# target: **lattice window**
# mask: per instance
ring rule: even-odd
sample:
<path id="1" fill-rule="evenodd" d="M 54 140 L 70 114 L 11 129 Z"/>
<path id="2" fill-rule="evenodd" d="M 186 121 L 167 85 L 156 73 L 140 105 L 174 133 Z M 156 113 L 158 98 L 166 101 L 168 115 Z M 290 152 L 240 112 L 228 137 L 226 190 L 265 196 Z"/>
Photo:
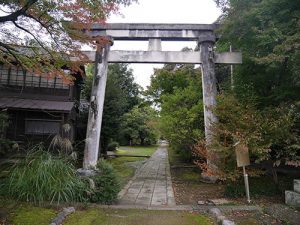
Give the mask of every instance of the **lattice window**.
<path id="1" fill-rule="evenodd" d="M 70 85 L 64 83 L 62 77 L 48 78 L 42 76 L 38 76 L 33 73 L 27 71 L 23 71 L 21 67 L 10 67 L 3 64 L 0 64 L 0 84 L 7 85 L 19 86 L 34 87 L 52 88 L 61 89 L 69 89 Z"/>
<path id="2" fill-rule="evenodd" d="M 12 67 L 10 68 L 9 81 L 9 85 L 22 86 L 24 85 L 24 81 L 25 75 L 24 70 L 23 72 L 22 68 L 18 67 Z"/>
<path id="3" fill-rule="evenodd" d="M 60 130 L 60 121 L 54 120 L 33 119 L 26 119 L 25 122 L 25 134 L 45 135 L 54 134 L 58 134 Z"/>
<path id="4" fill-rule="evenodd" d="M 9 67 L 5 65 L 1 64 L 0 65 L 0 84 L 5 84 L 5 86 L 8 82 L 9 72 Z"/>

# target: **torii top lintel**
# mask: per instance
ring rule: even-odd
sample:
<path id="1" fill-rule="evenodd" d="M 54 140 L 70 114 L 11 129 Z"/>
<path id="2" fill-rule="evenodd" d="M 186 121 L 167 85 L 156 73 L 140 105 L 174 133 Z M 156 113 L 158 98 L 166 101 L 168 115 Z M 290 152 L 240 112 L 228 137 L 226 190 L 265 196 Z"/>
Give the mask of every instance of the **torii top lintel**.
<path id="1" fill-rule="evenodd" d="M 108 62 L 117 63 L 184 63 L 201 64 L 200 52 L 164 51 L 161 50 L 161 41 L 197 41 L 198 43 L 209 42 L 213 45 L 217 38 L 217 37 L 214 31 L 220 26 L 217 24 L 152 24 L 148 23 L 144 24 L 140 23 L 109 23 L 105 24 L 93 24 L 90 29 L 84 30 L 85 33 L 92 37 L 111 37 L 115 41 L 125 40 L 130 41 L 149 41 L 148 51 L 133 51 L 113 50 L 108 52 Z M 215 63 L 236 64 L 240 64 L 242 61 L 242 57 L 241 53 L 233 52 L 222 53 L 215 53 L 212 57 Z M 84 52 L 90 61 L 95 61 L 95 52 Z"/>
<path id="2" fill-rule="evenodd" d="M 160 39 L 164 41 L 210 41 L 214 42 L 216 40 L 216 36 L 214 32 L 218 27 L 218 24 L 158 24 L 148 23 L 144 24 L 140 23 L 109 23 L 105 24 L 96 24 L 92 25 L 91 29 L 84 31 L 89 35 L 94 37 L 99 36 L 109 36 L 116 40 L 139 40 Z"/>

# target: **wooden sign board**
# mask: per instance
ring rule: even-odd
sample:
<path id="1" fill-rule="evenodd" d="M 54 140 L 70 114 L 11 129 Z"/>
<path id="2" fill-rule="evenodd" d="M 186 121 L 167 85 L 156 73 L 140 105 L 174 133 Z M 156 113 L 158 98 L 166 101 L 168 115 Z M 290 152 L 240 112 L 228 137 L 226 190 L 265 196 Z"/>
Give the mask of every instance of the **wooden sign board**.
<path id="1" fill-rule="evenodd" d="M 242 144 L 238 144 L 235 146 L 235 150 L 237 161 L 237 165 L 238 167 L 242 167 L 250 165 L 250 160 L 248 147 L 246 145 Z"/>

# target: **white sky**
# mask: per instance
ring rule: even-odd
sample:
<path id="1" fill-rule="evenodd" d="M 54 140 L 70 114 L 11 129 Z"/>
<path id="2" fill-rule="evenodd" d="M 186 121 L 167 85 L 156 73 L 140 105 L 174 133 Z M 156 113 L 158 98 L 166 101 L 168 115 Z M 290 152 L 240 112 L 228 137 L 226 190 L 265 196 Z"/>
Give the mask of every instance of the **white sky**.
<path id="1" fill-rule="evenodd" d="M 221 13 L 213 0 L 183 0 L 185 1 L 177 0 L 139 0 L 139 3 L 130 5 L 129 7 L 122 8 L 120 12 L 124 15 L 122 16 L 118 16 L 114 15 L 109 18 L 107 22 L 112 23 L 179 23 L 202 24 L 209 24 L 214 22 L 218 18 Z M 163 66 L 160 64 L 131 64 L 130 66 L 134 71 L 135 81 L 144 88 L 150 84 L 150 76 L 153 72 L 153 68 L 157 68 Z M 120 41 L 114 43 L 112 50 L 147 50 L 147 42 L 130 42 Z M 162 42 L 162 50 L 180 51 L 182 48 L 187 46 L 193 48 L 197 45 L 193 42 Z"/>

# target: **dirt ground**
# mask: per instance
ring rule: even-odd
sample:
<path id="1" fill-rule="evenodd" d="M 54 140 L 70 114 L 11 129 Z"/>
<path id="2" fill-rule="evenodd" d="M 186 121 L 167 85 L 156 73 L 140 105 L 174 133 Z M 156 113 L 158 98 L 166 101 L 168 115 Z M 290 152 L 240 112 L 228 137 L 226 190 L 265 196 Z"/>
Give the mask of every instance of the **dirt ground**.
<path id="1" fill-rule="evenodd" d="M 273 217 L 268 214 L 263 213 L 258 211 L 235 211 L 225 214 L 227 218 L 233 221 L 238 225 L 286 225 L 283 223 L 279 220 Z"/>
<path id="2" fill-rule="evenodd" d="M 176 155 L 172 152 L 169 152 L 170 158 L 171 172 L 173 187 L 175 194 L 176 203 L 179 205 L 197 205 L 199 201 L 203 201 L 219 199 L 226 199 L 228 202 L 222 205 L 233 206 L 238 209 L 225 211 L 226 213 L 226 217 L 234 222 L 238 225 L 300 225 L 300 211 L 284 205 L 284 198 L 283 194 L 279 194 L 272 196 L 265 195 L 257 196 L 251 196 L 251 205 L 259 206 L 262 210 L 250 211 L 245 211 L 239 210 L 237 206 L 243 206 L 248 205 L 245 197 L 233 198 L 225 197 L 225 184 L 220 183 L 214 184 L 208 184 L 201 181 L 201 171 L 196 167 L 194 167 L 190 164 L 180 161 Z"/>

